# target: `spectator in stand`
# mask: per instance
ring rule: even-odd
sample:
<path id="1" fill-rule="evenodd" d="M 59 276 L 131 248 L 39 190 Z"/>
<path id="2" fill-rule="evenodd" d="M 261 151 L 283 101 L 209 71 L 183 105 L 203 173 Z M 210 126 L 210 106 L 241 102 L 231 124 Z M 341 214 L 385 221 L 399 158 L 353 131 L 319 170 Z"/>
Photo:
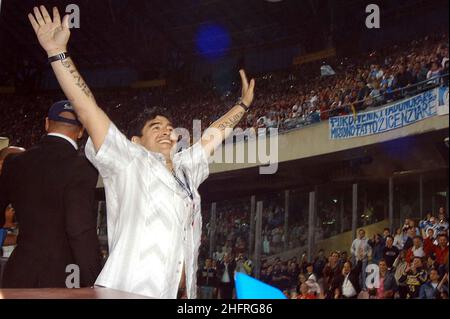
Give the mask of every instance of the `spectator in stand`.
<path id="1" fill-rule="evenodd" d="M 306 282 L 301 284 L 299 289 L 300 293 L 298 294 L 297 299 L 317 299 L 317 298 L 314 293 L 310 292 L 310 288 Z"/>
<path id="2" fill-rule="evenodd" d="M 17 223 L 15 221 L 15 212 L 14 208 L 10 205 L 8 205 L 5 210 L 3 218 L 0 216 L 0 220 L 4 219 L 4 223 L 0 223 L 0 258 L 2 255 L 1 253 L 3 249 L 3 257 L 9 257 L 14 249 L 17 241 L 18 231 Z M 24 152 L 25 150 L 19 147 L 10 146 L 0 150 L 0 176 L 3 167 L 3 163 L 7 156 L 14 154 L 18 154 Z"/>
<path id="3" fill-rule="evenodd" d="M 419 221 L 419 226 L 418 224 L 419 230 L 420 230 L 423 237 L 425 237 L 426 231 L 432 224 L 431 220 L 434 218 L 431 213 L 428 213 L 425 219 Z"/>
<path id="4" fill-rule="evenodd" d="M 216 299 L 218 285 L 217 270 L 213 267 L 211 258 L 207 258 L 205 261 L 205 265 L 198 271 L 198 285 L 200 288 L 200 299 Z"/>
<path id="5" fill-rule="evenodd" d="M 392 101 L 393 97 L 393 92 L 395 88 L 396 84 L 396 79 L 394 75 L 393 76 L 393 71 L 389 69 L 387 69 L 382 79 L 381 78 L 380 87 L 381 91 L 384 95 L 386 102 L 388 102 Z"/>
<path id="6" fill-rule="evenodd" d="M 402 250 L 404 245 L 404 238 L 402 230 L 399 228 L 397 228 L 396 231 L 393 244 L 395 246 L 400 250 Z"/>
<path id="7" fill-rule="evenodd" d="M 417 227 L 415 221 L 412 219 L 410 219 L 409 222 L 409 229 L 413 229 L 414 234 L 413 238 L 415 236 L 420 236 L 421 234 L 419 227 Z"/>
<path id="8" fill-rule="evenodd" d="M 427 80 L 430 80 L 426 83 L 431 84 L 438 84 L 440 83 L 439 76 L 441 75 L 441 71 L 440 64 L 436 61 L 435 61 L 431 63 L 431 68 L 427 74 Z"/>
<path id="9" fill-rule="evenodd" d="M 430 69 L 428 69 L 426 61 L 422 61 L 420 64 L 420 69 L 417 75 L 416 76 L 418 82 L 423 82 L 427 79 L 428 71 Z"/>
<path id="10" fill-rule="evenodd" d="M 295 286 L 296 282 L 297 282 L 300 271 L 299 271 L 297 263 L 293 261 L 291 261 L 288 267 L 288 275 L 290 283 L 291 286 Z"/>
<path id="11" fill-rule="evenodd" d="M 307 279 L 304 273 L 300 273 L 298 277 L 296 289 L 297 293 L 300 293 L 300 288 L 303 283 L 306 283 Z"/>
<path id="12" fill-rule="evenodd" d="M 318 279 L 321 279 L 323 275 L 323 271 L 327 263 L 327 258 L 326 260 L 325 254 L 323 249 L 320 249 L 317 256 L 315 257 L 314 262 L 314 273 L 317 275 Z"/>
<path id="13" fill-rule="evenodd" d="M 360 283 L 360 274 L 362 270 L 362 262 L 359 258 L 355 267 L 353 269 L 351 261 L 347 261 L 344 265 L 341 274 L 339 274 L 333 278 L 332 288 L 334 293 L 334 299 L 356 299 L 361 290 Z M 361 254 L 360 258 L 364 257 Z"/>
<path id="14" fill-rule="evenodd" d="M 400 88 L 405 88 L 414 84 L 415 82 L 415 80 L 413 76 L 410 71 L 407 70 L 406 66 L 402 64 L 402 65 L 399 66 L 399 68 L 398 72 L 396 76 L 397 82 L 397 87 Z"/>
<path id="15" fill-rule="evenodd" d="M 413 261 L 411 260 L 415 257 L 419 257 L 421 258 L 425 257 L 425 253 L 423 247 L 423 241 L 422 237 L 418 236 L 415 236 L 413 239 L 413 247 L 409 248 L 406 254 L 406 261 L 409 263 Z"/>
<path id="16" fill-rule="evenodd" d="M 427 236 L 425 237 L 423 246 L 424 252 L 427 257 L 432 255 L 433 253 L 434 255 L 435 239 L 435 232 L 434 228 L 429 227 L 427 230 Z"/>
<path id="17" fill-rule="evenodd" d="M 438 289 L 440 292 L 440 298 L 438 299 L 449 299 L 449 282 L 448 277 L 449 279 L 448 268 L 446 273 L 443 278 L 439 284 Z"/>
<path id="18" fill-rule="evenodd" d="M 406 253 L 402 250 L 397 258 L 394 263 L 393 268 L 394 269 L 395 269 L 394 275 L 396 280 L 398 284 L 398 291 L 400 299 L 406 299 L 408 289 L 406 283 L 401 282 L 400 279 L 405 272 L 407 268 L 410 265 L 406 262 L 405 257 Z"/>
<path id="19" fill-rule="evenodd" d="M 362 269 L 365 270 L 368 264 L 368 260 L 372 253 L 372 249 L 369 243 L 369 240 L 365 237 L 366 233 L 364 229 L 360 229 L 358 232 L 358 237 L 353 242 L 351 248 L 352 260 L 355 265 L 357 259 L 361 260 L 362 264 Z M 360 281 L 360 287 L 365 288 L 365 283 L 366 273 L 367 272 L 363 271 L 359 273 L 361 274 Z"/>
<path id="20" fill-rule="evenodd" d="M 406 231 L 406 240 L 405 240 L 403 249 L 406 250 L 410 249 L 413 245 L 413 239 L 416 235 L 416 232 L 414 228 L 409 227 Z"/>
<path id="21" fill-rule="evenodd" d="M 388 236 L 386 239 L 386 246 L 384 249 L 383 254 L 383 258 L 385 261 L 387 265 L 388 269 L 392 269 L 393 265 L 395 261 L 399 255 L 400 251 L 399 250 L 396 246 L 393 246 L 393 240 L 392 236 Z"/>
<path id="22" fill-rule="evenodd" d="M 308 263 L 308 260 L 306 252 L 304 252 L 301 257 L 299 265 L 300 272 L 302 273 L 306 273 L 306 267 Z"/>
<path id="23" fill-rule="evenodd" d="M 383 233 L 382 239 L 385 244 L 385 242 L 386 238 L 391 235 L 391 232 L 389 228 L 384 228 Z"/>
<path id="24" fill-rule="evenodd" d="M 341 253 L 340 251 L 339 263 L 341 269 L 346 261 L 347 262 L 349 260 L 347 251 L 343 251 Z"/>
<path id="25" fill-rule="evenodd" d="M 444 66 L 442 70 L 441 71 L 441 77 L 442 75 L 441 84 L 443 86 L 449 86 L 449 61 L 448 59 L 444 62 Z"/>
<path id="26" fill-rule="evenodd" d="M 272 273 L 272 282 L 273 286 L 274 286 L 281 290 L 284 290 L 282 286 L 283 286 L 282 280 L 283 282 L 283 276 L 281 266 L 281 262 L 275 264 Z"/>
<path id="27" fill-rule="evenodd" d="M 431 216 L 427 224 L 426 223 L 425 233 L 428 233 L 428 230 L 431 229 L 433 230 L 433 237 L 435 240 L 440 231 L 439 230 L 439 226 L 438 221 L 435 216 Z"/>
<path id="28" fill-rule="evenodd" d="M 448 231 L 449 229 L 449 224 L 446 218 L 445 208 L 444 207 L 440 207 L 439 210 L 438 218 L 439 218 L 438 226 L 438 231 L 444 233 Z"/>
<path id="29" fill-rule="evenodd" d="M 222 262 L 219 262 L 217 272 L 219 280 L 219 293 L 220 299 L 232 299 L 233 295 L 233 291 L 235 284 L 234 282 L 235 264 L 233 260 L 229 254 L 225 254 Z"/>
<path id="30" fill-rule="evenodd" d="M 378 299 L 393 299 L 396 292 L 398 288 L 397 282 L 393 273 L 393 272 L 388 269 L 387 265 L 385 260 L 381 259 L 378 264 L 379 270 L 379 279 L 378 283 L 375 283 L 375 287 L 369 291 L 369 294 L 374 296 Z"/>
<path id="31" fill-rule="evenodd" d="M 329 255 L 328 262 L 324 268 L 323 273 L 323 289 L 326 293 L 328 299 L 332 299 L 334 295 L 334 291 L 332 289 L 332 282 L 333 278 L 337 276 L 341 271 L 341 268 L 339 262 L 339 254 L 336 250 Z"/>
<path id="32" fill-rule="evenodd" d="M 409 299 L 417 299 L 419 296 L 420 289 L 423 284 L 427 281 L 427 272 L 423 268 L 423 263 L 421 257 L 414 257 L 412 264 L 407 266 L 404 272 L 400 278 L 399 281 L 406 284 L 407 289 L 407 293 L 406 298 Z"/>
<path id="33" fill-rule="evenodd" d="M 446 234 L 440 234 L 438 238 L 438 246 L 435 246 L 434 251 L 434 253 L 436 257 L 436 263 L 438 264 L 440 272 L 442 272 L 444 267 L 445 267 L 446 263 L 448 263 L 448 253 L 449 255 L 448 239 Z"/>
<path id="34" fill-rule="evenodd" d="M 376 81 L 373 81 L 371 87 L 372 85 L 372 89 L 369 95 L 371 101 L 370 106 L 374 107 L 379 106 L 383 104 L 384 100 L 380 86 L 380 82 Z"/>
<path id="35" fill-rule="evenodd" d="M 419 293 L 419 298 L 422 299 L 438 299 L 440 296 L 440 292 L 438 288 L 440 281 L 439 282 L 440 277 L 437 269 L 431 269 L 429 272 L 429 279 L 426 283 L 421 286 Z"/>
<path id="36" fill-rule="evenodd" d="M 359 81 L 358 86 L 358 90 L 357 99 L 358 103 L 355 105 L 356 109 L 357 110 L 361 110 L 364 103 L 363 102 L 369 95 L 371 91 L 364 81 Z"/>
<path id="37" fill-rule="evenodd" d="M 308 263 L 306 266 L 306 275 L 307 280 L 314 280 L 312 281 L 317 282 L 317 277 L 314 273 L 313 270 L 314 268 L 312 263 Z"/>
<path id="38" fill-rule="evenodd" d="M 372 240 L 368 241 L 372 248 L 372 263 L 378 264 L 379 262 L 383 257 L 385 245 L 385 241 L 381 235 L 379 234 L 375 234 Z"/>

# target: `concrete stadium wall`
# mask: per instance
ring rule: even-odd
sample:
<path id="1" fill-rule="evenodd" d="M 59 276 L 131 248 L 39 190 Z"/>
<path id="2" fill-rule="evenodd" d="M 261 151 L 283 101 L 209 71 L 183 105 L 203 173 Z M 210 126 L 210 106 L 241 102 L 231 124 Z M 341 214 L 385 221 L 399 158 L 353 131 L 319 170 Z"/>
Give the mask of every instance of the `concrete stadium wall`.
<path id="1" fill-rule="evenodd" d="M 0 137 L 0 150 L 8 146 L 9 144 L 9 140 L 8 138 Z"/>
<path id="2" fill-rule="evenodd" d="M 324 249 L 326 256 L 333 251 L 346 251 L 350 254 L 350 248 L 353 240 L 352 235 L 352 231 L 348 231 L 332 237 L 319 241 L 314 244 L 314 254 L 320 249 Z M 370 225 L 358 228 L 358 229 L 362 228 L 366 231 L 366 235 L 368 238 L 372 238 L 374 234 L 382 234 L 384 229 L 389 227 L 389 220 L 384 220 L 381 222 Z M 307 251 L 307 247 L 300 247 L 278 254 L 265 258 L 269 261 L 273 261 L 272 260 L 278 257 L 283 260 L 286 260 L 295 257 L 299 257 L 303 252 Z"/>
<path id="3" fill-rule="evenodd" d="M 278 162 L 282 162 L 305 158 L 332 153 L 345 150 L 384 142 L 404 137 L 417 135 L 438 130 L 444 129 L 449 127 L 449 114 L 429 118 L 402 128 L 379 134 L 342 140 L 330 140 L 329 135 L 329 126 L 328 121 L 319 123 L 300 129 L 282 134 L 278 135 Z M 213 162 L 210 166 L 210 174 L 253 167 L 263 165 L 257 158 L 256 163 L 236 163 L 232 164 L 224 163 L 224 154 L 230 152 L 222 152 L 221 159 L 222 163 Z M 248 158 L 248 149 L 254 144 L 258 144 L 253 142 L 239 142 L 230 147 L 235 155 L 237 146 L 243 148 L 245 153 L 245 159 Z M 269 152 L 271 147 L 269 145 L 270 139 L 268 138 L 265 145 L 261 143 Z"/>
<path id="4" fill-rule="evenodd" d="M 315 246 L 317 250 L 323 248 L 326 254 L 336 250 L 342 251 L 344 250 L 350 253 L 350 248 L 353 240 L 351 231 L 349 231 L 329 238 L 318 242 Z M 382 234 L 384 229 L 385 228 L 389 228 L 389 220 L 384 220 L 384 221 L 374 224 L 363 227 L 357 228 L 365 229 L 367 238 L 372 238 L 374 234 Z"/>

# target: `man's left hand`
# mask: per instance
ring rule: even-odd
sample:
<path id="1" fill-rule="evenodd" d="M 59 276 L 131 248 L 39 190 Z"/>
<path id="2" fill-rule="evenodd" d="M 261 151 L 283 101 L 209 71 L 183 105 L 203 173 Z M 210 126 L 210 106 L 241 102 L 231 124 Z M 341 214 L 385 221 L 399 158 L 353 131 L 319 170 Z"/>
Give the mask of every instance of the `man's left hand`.
<path id="1" fill-rule="evenodd" d="M 249 84 L 246 74 L 244 70 L 240 70 L 239 72 L 241 77 L 242 85 L 242 91 L 241 100 L 246 106 L 250 107 L 253 101 L 254 97 L 255 80 L 253 79 L 252 78 Z"/>

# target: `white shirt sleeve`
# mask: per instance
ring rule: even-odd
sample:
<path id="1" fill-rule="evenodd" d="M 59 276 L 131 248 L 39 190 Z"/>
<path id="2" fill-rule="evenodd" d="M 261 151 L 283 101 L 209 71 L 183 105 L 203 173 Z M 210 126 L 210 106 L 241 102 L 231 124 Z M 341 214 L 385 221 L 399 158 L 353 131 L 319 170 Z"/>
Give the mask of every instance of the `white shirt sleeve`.
<path id="1" fill-rule="evenodd" d="M 190 177 L 190 181 L 193 187 L 198 188 L 201 184 L 209 175 L 209 168 L 208 157 L 205 151 L 202 146 L 200 141 L 195 144 L 189 148 L 175 155 L 180 157 L 180 161 L 182 166 Z"/>
<path id="2" fill-rule="evenodd" d="M 118 173 L 129 165 L 132 161 L 136 152 L 136 146 L 124 136 L 112 122 L 111 122 L 105 139 L 98 152 L 96 152 L 91 138 L 88 139 L 85 149 L 86 156 L 89 160 L 98 170 L 102 178 L 108 178 Z"/>

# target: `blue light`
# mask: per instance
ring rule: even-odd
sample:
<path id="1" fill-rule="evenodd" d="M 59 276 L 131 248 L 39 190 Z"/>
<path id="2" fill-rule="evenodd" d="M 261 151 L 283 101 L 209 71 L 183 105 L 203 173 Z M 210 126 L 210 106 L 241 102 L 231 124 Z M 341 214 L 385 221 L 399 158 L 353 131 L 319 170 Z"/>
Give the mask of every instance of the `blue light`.
<path id="1" fill-rule="evenodd" d="M 223 27 L 219 25 L 215 24 L 207 24 L 201 26 L 197 33 L 196 38 L 196 44 L 197 50 L 202 56 L 210 58 L 218 57 L 223 55 L 229 50 L 231 43 L 231 39 L 229 34 L 227 30 Z"/>

